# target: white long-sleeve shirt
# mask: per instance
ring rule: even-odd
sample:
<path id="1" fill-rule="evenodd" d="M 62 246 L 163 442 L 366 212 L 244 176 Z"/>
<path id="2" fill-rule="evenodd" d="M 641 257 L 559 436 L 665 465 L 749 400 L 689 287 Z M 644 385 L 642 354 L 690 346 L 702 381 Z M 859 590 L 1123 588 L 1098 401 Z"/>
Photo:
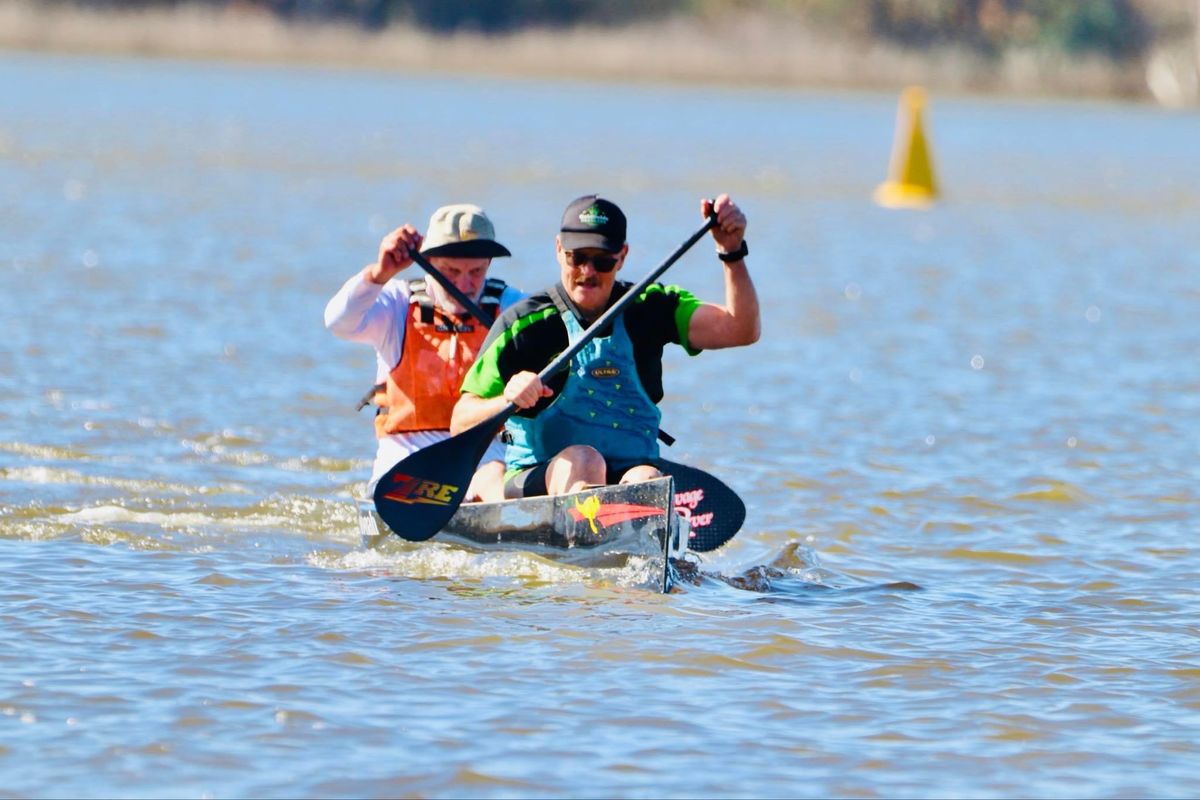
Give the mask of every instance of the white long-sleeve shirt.
<path id="1" fill-rule="evenodd" d="M 367 279 L 361 269 L 348 279 L 326 305 L 324 316 L 325 326 L 336 336 L 346 340 L 372 345 L 376 355 L 376 383 L 382 382 L 401 359 L 411 294 L 408 280 L 400 277 L 381 286 Z M 449 437 L 449 431 L 417 431 L 392 434 L 380 438 L 368 491 L 372 489 L 378 478 L 399 461 L 420 449 Z M 507 286 L 500 298 L 501 311 L 522 298 L 522 292 Z M 503 445 L 497 441 L 492 444 L 482 460 L 503 459 Z"/>

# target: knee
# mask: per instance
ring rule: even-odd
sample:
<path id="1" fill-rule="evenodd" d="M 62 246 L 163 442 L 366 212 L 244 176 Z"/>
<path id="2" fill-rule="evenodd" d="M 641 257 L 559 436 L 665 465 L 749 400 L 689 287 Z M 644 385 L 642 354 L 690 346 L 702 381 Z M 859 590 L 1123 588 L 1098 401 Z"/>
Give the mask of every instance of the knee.
<path id="1" fill-rule="evenodd" d="M 623 484 L 632 483 L 650 480 L 657 478 L 662 477 L 663 473 L 657 468 L 651 465 L 642 464 L 631 468 L 623 474 L 620 482 Z"/>
<path id="2" fill-rule="evenodd" d="M 568 463 L 576 470 L 591 472 L 600 471 L 602 474 L 606 467 L 605 459 L 599 451 L 588 445 L 572 445 L 560 451 L 556 458 Z"/>
<path id="3" fill-rule="evenodd" d="M 495 460 L 483 462 L 478 468 L 477 473 L 485 476 L 489 478 L 502 477 L 504 473 L 505 466 L 503 461 Z"/>
<path id="4" fill-rule="evenodd" d="M 504 472 L 504 465 L 502 461 L 486 461 L 479 466 L 473 476 L 467 491 L 467 502 L 497 502 L 504 499 L 504 488 L 503 484 Z"/>

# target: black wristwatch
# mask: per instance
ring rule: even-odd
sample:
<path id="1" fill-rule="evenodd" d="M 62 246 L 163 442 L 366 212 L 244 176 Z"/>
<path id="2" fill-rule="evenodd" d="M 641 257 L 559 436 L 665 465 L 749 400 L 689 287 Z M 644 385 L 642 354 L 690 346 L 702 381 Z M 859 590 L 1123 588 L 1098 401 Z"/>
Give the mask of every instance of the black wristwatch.
<path id="1" fill-rule="evenodd" d="M 726 253 L 717 253 L 718 258 L 722 261 L 728 263 L 742 260 L 749 254 L 748 244 L 744 238 L 739 247 L 733 251 Z"/>

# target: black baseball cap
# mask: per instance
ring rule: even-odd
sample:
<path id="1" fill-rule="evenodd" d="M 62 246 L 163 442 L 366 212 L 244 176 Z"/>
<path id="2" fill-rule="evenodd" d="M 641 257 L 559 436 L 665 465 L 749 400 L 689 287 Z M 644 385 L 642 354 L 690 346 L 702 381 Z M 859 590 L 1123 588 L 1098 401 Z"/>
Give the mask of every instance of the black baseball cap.
<path id="1" fill-rule="evenodd" d="M 560 228 L 560 242 L 565 251 L 587 248 L 598 248 L 610 252 L 619 252 L 626 243 L 626 218 L 618 206 L 610 201 L 593 194 L 580 197 L 570 203 L 564 212 Z"/>

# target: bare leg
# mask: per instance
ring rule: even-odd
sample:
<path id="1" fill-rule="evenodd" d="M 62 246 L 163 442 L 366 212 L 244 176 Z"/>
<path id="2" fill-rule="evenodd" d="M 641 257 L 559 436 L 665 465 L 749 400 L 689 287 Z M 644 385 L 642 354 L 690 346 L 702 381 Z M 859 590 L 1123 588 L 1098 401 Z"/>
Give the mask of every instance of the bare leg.
<path id="1" fill-rule="evenodd" d="M 663 472 L 651 465 L 638 465 L 627 470 L 623 475 L 620 482 L 622 484 L 626 484 L 645 481 L 655 479 L 663 476 Z"/>
<path id="2" fill-rule="evenodd" d="M 504 473 L 504 462 L 496 460 L 492 460 L 483 463 L 475 472 L 466 493 L 466 501 L 471 502 L 497 502 L 504 499 L 503 477 Z"/>
<path id="3" fill-rule="evenodd" d="M 551 495 L 564 494 L 579 491 L 590 485 L 603 485 L 606 481 L 606 463 L 602 455 L 592 447 L 585 445 L 574 445 L 564 449 L 548 463 L 546 477 L 547 493 Z"/>

